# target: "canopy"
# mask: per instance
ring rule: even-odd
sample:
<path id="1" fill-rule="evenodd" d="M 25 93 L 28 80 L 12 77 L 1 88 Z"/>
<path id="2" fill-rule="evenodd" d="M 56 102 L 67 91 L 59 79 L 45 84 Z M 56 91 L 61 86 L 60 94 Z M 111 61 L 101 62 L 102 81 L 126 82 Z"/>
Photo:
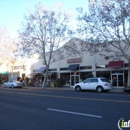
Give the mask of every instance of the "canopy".
<path id="1" fill-rule="evenodd" d="M 70 70 L 77 70 L 77 69 L 79 66 L 79 64 L 72 64 L 74 65 L 69 65 L 67 69 Z"/>
<path id="2" fill-rule="evenodd" d="M 124 61 L 122 60 L 118 61 L 110 61 L 108 65 L 109 68 L 118 67 L 123 67 Z"/>
<path id="3" fill-rule="evenodd" d="M 42 67 L 38 69 L 38 72 L 44 72 L 46 69 L 46 67 Z"/>

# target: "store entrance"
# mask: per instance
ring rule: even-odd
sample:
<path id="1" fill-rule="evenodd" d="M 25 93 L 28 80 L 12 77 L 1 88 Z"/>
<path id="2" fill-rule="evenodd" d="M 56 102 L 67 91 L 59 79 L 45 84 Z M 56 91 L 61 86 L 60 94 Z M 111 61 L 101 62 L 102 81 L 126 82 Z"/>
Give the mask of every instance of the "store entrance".
<path id="1" fill-rule="evenodd" d="M 80 76 L 78 75 L 71 75 L 70 78 L 70 86 L 74 86 L 75 84 L 80 82 Z"/>
<path id="2" fill-rule="evenodd" d="M 113 87 L 123 87 L 124 85 L 123 86 L 124 82 L 124 74 L 122 73 L 119 73 L 115 74 L 111 74 L 111 82 Z"/>

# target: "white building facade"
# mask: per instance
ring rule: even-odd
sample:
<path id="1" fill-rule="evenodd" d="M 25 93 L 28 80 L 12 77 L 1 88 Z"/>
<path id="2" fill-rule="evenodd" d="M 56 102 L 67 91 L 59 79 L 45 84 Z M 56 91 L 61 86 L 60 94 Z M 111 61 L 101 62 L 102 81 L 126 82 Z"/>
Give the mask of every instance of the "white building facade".
<path id="1" fill-rule="evenodd" d="M 60 78 L 62 87 L 63 86 L 72 86 L 76 83 L 84 80 L 89 77 L 105 77 L 111 81 L 113 87 L 123 87 L 125 82 L 126 82 L 128 74 L 128 62 L 124 57 L 122 54 L 117 51 L 117 53 L 109 52 L 110 53 L 106 52 L 105 54 L 98 54 L 90 55 L 90 53 L 84 53 L 84 55 L 82 57 L 78 55 L 75 57 L 69 57 L 50 64 L 50 72 L 55 73 L 57 73 L 58 78 Z M 46 67 L 42 64 L 43 62 L 43 60 L 39 60 L 37 63 L 33 64 L 31 69 L 31 73 L 35 73 L 38 74 L 38 72 L 37 70 L 41 67 Z M 129 54 L 130 56 L 130 52 L 128 52 Z"/>

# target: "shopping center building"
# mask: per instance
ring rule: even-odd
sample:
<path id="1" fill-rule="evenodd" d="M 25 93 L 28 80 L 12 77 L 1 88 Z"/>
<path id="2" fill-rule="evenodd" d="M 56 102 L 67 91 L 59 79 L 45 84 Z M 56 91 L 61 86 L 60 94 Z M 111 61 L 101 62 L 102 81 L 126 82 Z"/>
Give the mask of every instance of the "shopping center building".
<path id="1" fill-rule="evenodd" d="M 124 57 L 122 53 L 115 49 L 115 52 L 104 52 L 104 54 L 100 52 L 100 54 L 96 54 L 90 55 L 90 53 L 83 53 L 85 54 L 81 56 L 77 55 L 76 57 L 70 57 L 51 63 L 49 69 L 49 75 L 51 78 L 49 79 L 53 79 L 55 76 L 52 74 L 56 74 L 58 78 L 60 78 L 62 86 L 72 86 L 76 83 L 84 80 L 87 78 L 92 76 L 97 77 L 104 77 L 108 78 L 111 82 L 113 87 L 122 87 L 124 86 L 124 82 L 126 82 L 128 74 L 128 62 Z M 39 61 L 31 66 L 31 73 L 34 75 L 39 75 L 40 78 L 41 76 L 41 81 L 43 76 L 42 72 L 47 68 L 42 64 L 43 62 L 43 60 L 39 60 Z M 42 70 L 40 75 L 38 70 Z M 73 43 L 68 43 L 71 44 Z"/>

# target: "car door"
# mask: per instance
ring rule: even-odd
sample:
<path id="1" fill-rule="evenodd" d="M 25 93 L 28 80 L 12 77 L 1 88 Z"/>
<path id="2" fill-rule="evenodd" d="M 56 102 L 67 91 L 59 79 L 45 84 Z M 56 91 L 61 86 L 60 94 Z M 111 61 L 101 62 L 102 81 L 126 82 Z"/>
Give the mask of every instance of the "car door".
<path id="1" fill-rule="evenodd" d="M 6 87 L 10 87 L 11 81 L 9 81 L 6 83 Z"/>
<path id="2" fill-rule="evenodd" d="M 89 89 L 90 81 L 92 80 L 88 79 L 85 79 L 87 80 L 84 80 L 82 85 L 82 89 L 87 90 Z"/>
<path id="3" fill-rule="evenodd" d="M 90 82 L 90 84 L 89 89 L 92 90 L 96 90 L 96 88 L 98 84 L 98 79 L 96 78 L 92 78 Z"/>

